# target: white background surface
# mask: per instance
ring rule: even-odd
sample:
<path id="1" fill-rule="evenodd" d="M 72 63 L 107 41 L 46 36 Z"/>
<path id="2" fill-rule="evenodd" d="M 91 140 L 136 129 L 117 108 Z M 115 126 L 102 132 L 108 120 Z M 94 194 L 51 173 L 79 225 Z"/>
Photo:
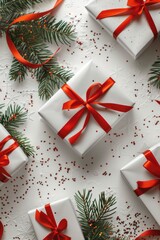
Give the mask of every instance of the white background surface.
<path id="1" fill-rule="evenodd" d="M 27 215 L 28 211 L 49 202 L 68 196 L 74 200 L 74 193 L 85 188 L 92 189 L 96 197 L 100 191 L 107 190 L 114 193 L 117 197 L 117 211 L 115 215 L 115 228 L 119 233 L 130 236 L 131 240 L 142 231 L 148 228 L 158 227 L 149 213 L 122 178 L 119 169 L 140 153 L 155 144 L 159 142 L 160 134 L 159 120 L 160 106 L 153 100 L 160 98 L 159 91 L 155 88 L 149 86 L 147 82 L 149 69 L 159 53 L 159 48 L 160 44 L 157 39 L 152 45 L 136 62 L 90 17 L 84 7 L 88 2 L 88 0 L 75 1 L 76 0 L 66 0 L 55 15 L 60 19 L 62 18 L 73 23 L 76 27 L 77 35 L 77 41 L 69 46 L 64 46 L 58 55 L 58 59 L 64 66 L 68 66 L 75 73 L 86 63 L 91 59 L 102 68 L 104 72 L 117 79 L 120 85 L 122 85 L 136 104 L 134 110 L 128 114 L 126 118 L 121 122 L 83 159 L 80 158 L 67 147 L 39 118 L 37 111 L 45 103 L 39 99 L 37 91 L 38 85 L 36 81 L 30 76 L 21 84 L 9 81 L 8 74 L 12 58 L 4 38 L 0 39 L 1 43 L 0 66 L 0 102 L 7 104 L 17 102 L 24 106 L 28 111 L 28 120 L 23 129 L 28 137 L 30 137 L 32 143 L 36 148 L 36 154 L 35 159 L 31 158 L 29 163 L 10 181 L 0 191 L 0 217 L 5 225 L 5 229 L 4 240 L 18 239 L 23 240 L 31 240 L 35 239 L 34 231 Z M 41 11 L 47 9 L 52 6 L 52 1 L 46 1 L 42 4 L 37 6 L 36 10 Z"/>

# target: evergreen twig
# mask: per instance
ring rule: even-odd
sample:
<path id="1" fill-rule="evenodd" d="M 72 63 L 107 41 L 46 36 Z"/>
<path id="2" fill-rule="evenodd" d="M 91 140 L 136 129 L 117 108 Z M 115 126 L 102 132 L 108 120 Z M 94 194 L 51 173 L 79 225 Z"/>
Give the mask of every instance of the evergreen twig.
<path id="1" fill-rule="evenodd" d="M 117 239 L 114 235 L 113 225 L 112 224 L 112 223 L 108 221 L 110 220 L 112 215 L 115 213 L 115 209 L 116 199 L 113 195 L 109 197 L 108 198 L 104 192 L 103 192 L 99 194 L 99 198 L 98 200 L 94 199 L 92 201 L 92 193 L 93 192 L 84 190 L 83 193 L 79 192 L 75 194 L 75 198 L 77 206 L 79 217 L 80 224 L 85 238 L 85 240 L 96 240 Z"/>
<path id="2" fill-rule="evenodd" d="M 35 152 L 34 149 L 34 148 L 31 144 L 29 139 L 28 138 L 24 136 L 24 134 L 18 131 L 17 128 L 25 122 L 27 117 L 27 112 L 21 107 L 17 105 L 9 105 L 5 111 L 4 113 L 0 111 L 0 123 L 2 124 L 14 139 L 16 139 L 22 149 L 27 156 L 33 156 Z M 4 105 L 0 105 L 0 110 L 4 107 Z"/>
<path id="3" fill-rule="evenodd" d="M 149 79 L 149 81 L 152 85 L 158 87 L 156 88 L 160 89 L 160 57 L 158 57 L 158 58 L 154 63 L 151 68 L 149 73 L 151 76 Z"/>
<path id="4" fill-rule="evenodd" d="M 47 43 L 64 44 L 69 44 L 75 40 L 75 31 L 73 25 L 62 20 L 57 21 L 55 17 L 50 15 L 48 15 L 39 19 L 28 22 L 21 22 L 13 26 L 10 30 L 10 35 L 16 47 L 23 57 L 31 62 L 40 64 L 49 59 L 52 54 L 47 45 Z M 29 70 L 39 83 L 39 94 L 40 98 L 45 99 L 49 99 L 53 94 L 55 89 L 60 87 L 64 83 L 70 79 L 73 75 L 70 71 L 60 66 L 58 62 L 53 58 L 47 63 L 41 67 L 37 69 L 31 69 L 25 66 L 19 62 L 14 58 L 13 60 L 9 74 L 10 79 L 15 81 L 17 80 L 20 82 L 24 80 L 26 76 Z M 8 26 L 15 18 L 25 13 L 26 9 L 30 8 L 37 3 L 43 2 L 43 0 L 35 0 L 33 3 L 33 0 L 0 0 L 0 36 L 5 33 Z"/>

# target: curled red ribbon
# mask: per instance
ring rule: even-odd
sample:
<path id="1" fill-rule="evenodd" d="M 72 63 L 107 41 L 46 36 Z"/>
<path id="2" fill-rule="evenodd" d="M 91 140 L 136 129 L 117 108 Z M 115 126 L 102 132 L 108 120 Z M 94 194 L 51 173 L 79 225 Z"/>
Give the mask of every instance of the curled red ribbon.
<path id="1" fill-rule="evenodd" d="M 143 236 L 144 237 L 155 236 L 160 236 L 160 230 L 157 230 L 153 229 L 155 230 L 147 230 L 140 234 L 135 240 L 141 240 Z"/>
<path id="2" fill-rule="evenodd" d="M 3 235 L 4 229 L 2 222 L 0 220 L 0 240 L 1 240 Z"/>
<path id="3" fill-rule="evenodd" d="M 12 139 L 14 139 L 10 136 L 7 136 L 7 137 L 3 139 L 0 143 L 0 181 L 5 183 L 6 182 L 8 181 L 11 176 L 10 175 L 10 174 L 3 168 L 9 164 L 9 160 L 8 155 L 14 151 L 18 146 L 19 148 L 19 144 L 16 142 L 15 142 L 7 148 L 3 150 L 2 150 L 7 142 Z"/>
<path id="4" fill-rule="evenodd" d="M 138 17 L 139 17 L 144 13 L 148 23 L 153 33 L 155 39 L 158 35 L 158 32 L 154 22 L 150 13 L 148 7 L 149 6 L 160 3 L 160 0 L 128 0 L 127 5 L 130 7 L 128 8 L 121 8 L 106 10 L 101 11 L 97 17 L 97 19 L 102 19 L 110 17 L 120 16 L 129 15 L 116 29 L 113 34 L 114 38 L 117 38 L 120 33 L 134 20 Z"/>
<path id="5" fill-rule="evenodd" d="M 35 64 L 30 62 L 23 57 L 18 50 L 15 45 L 10 36 L 9 31 L 12 26 L 17 23 L 22 22 L 26 22 L 38 19 L 49 14 L 53 12 L 53 10 L 59 6 L 62 2 L 64 0 L 57 0 L 53 8 L 47 11 L 46 11 L 39 13 L 34 13 L 23 15 L 15 19 L 9 26 L 6 32 L 6 38 L 8 45 L 9 48 L 13 55 L 19 62 L 28 67 L 33 68 L 37 68 L 41 67 L 52 59 L 55 54 L 59 51 L 59 47 L 57 50 L 51 57 L 42 63 L 40 64 Z"/>
<path id="6" fill-rule="evenodd" d="M 45 205 L 45 209 L 47 214 L 44 213 L 44 212 L 36 210 L 35 217 L 36 221 L 38 221 L 42 226 L 51 230 L 51 234 L 50 232 L 43 240 L 71 240 L 71 238 L 66 235 L 63 234 L 63 232 L 67 227 L 67 221 L 66 219 L 62 219 L 58 225 L 57 224 L 53 213 L 51 208 L 50 204 L 46 204 L 48 205 Z"/>
<path id="7" fill-rule="evenodd" d="M 160 185 L 160 165 L 155 157 L 154 157 L 153 153 L 149 150 L 148 150 L 143 153 L 147 160 L 144 164 L 143 167 L 151 174 L 155 177 L 157 178 L 155 179 L 144 181 L 137 181 L 137 189 L 133 191 L 135 192 L 137 196 L 139 196 L 143 194 L 152 188 L 158 185 Z"/>
<path id="8" fill-rule="evenodd" d="M 115 81 L 111 78 L 108 78 L 103 84 L 97 83 L 91 85 L 88 89 L 86 93 L 86 100 L 83 100 L 69 85 L 65 84 L 62 87 L 62 89 L 67 96 L 71 99 L 63 104 L 63 110 L 68 110 L 72 109 L 81 108 L 62 128 L 58 133 L 59 136 L 63 139 L 74 129 L 86 111 L 87 114 L 83 126 L 81 130 L 71 137 L 69 139 L 70 144 L 74 144 L 78 139 L 89 123 L 90 117 L 92 115 L 96 121 L 107 134 L 111 129 L 111 127 L 109 124 L 98 112 L 95 108 L 96 104 L 106 109 L 108 109 L 121 112 L 127 112 L 133 108 L 132 106 L 128 106 L 114 103 L 102 103 L 96 100 L 101 97 L 108 92 L 110 88 L 114 85 Z"/>

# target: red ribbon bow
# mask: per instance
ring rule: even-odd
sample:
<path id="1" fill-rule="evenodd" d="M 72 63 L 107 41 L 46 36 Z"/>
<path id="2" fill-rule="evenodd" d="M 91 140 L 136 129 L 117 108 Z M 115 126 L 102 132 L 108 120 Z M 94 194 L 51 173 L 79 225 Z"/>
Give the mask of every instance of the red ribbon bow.
<path id="1" fill-rule="evenodd" d="M 128 106 L 119 104 L 111 103 L 102 103 L 96 100 L 101 97 L 108 92 L 110 88 L 114 85 L 115 81 L 111 78 L 108 78 L 103 84 L 97 83 L 91 85 L 88 89 L 86 93 L 86 101 L 81 98 L 69 85 L 65 84 L 62 87 L 62 89 L 67 96 L 71 99 L 63 104 L 63 110 L 75 109 L 81 107 L 82 107 L 62 128 L 58 133 L 59 136 L 63 139 L 75 128 L 77 124 L 84 114 L 87 111 L 87 115 L 85 119 L 84 124 L 81 130 L 71 137 L 69 139 L 70 144 L 74 144 L 88 125 L 90 118 L 91 114 L 93 116 L 96 121 L 107 134 L 111 129 L 111 127 L 109 124 L 98 112 L 95 108 L 96 104 L 104 108 L 116 111 L 123 112 L 127 112 L 133 108 L 132 106 Z"/>
<path id="2" fill-rule="evenodd" d="M 7 148 L 3 150 L 2 150 L 5 145 L 9 140 L 14 139 L 10 136 L 7 136 L 7 137 L 3 139 L 0 143 L 0 181 L 3 182 L 7 182 L 11 176 L 10 175 L 4 168 L 5 166 L 9 165 L 9 160 L 8 155 L 14 151 L 18 146 L 19 148 L 19 144 L 16 142 L 15 142 Z"/>
<path id="3" fill-rule="evenodd" d="M 2 222 L 0 220 L 0 240 L 2 239 L 4 228 Z"/>
<path id="4" fill-rule="evenodd" d="M 135 189 L 135 193 L 139 196 L 145 193 L 145 192 L 158 185 L 160 185 L 160 165 L 150 150 L 146 150 L 148 151 L 144 152 L 144 156 L 145 156 L 147 160 L 143 165 L 145 169 L 155 177 L 159 178 L 158 179 L 154 179 L 145 181 L 137 181 L 137 186 L 138 186 L 136 190 Z"/>
<path id="5" fill-rule="evenodd" d="M 63 234 L 63 232 L 67 227 L 67 221 L 66 219 L 62 219 L 58 225 L 58 227 L 54 216 L 54 215 L 51 208 L 50 204 L 46 204 L 48 205 L 45 205 L 45 209 L 47 214 L 41 211 L 40 213 L 38 210 L 36 210 L 35 217 L 38 222 L 43 226 L 46 228 L 50 229 L 52 231 L 42 240 L 71 240 L 71 238 L 66 235 Z"/>
<path id="6" fill-rule="evenodd" d="M 57 0 L 53 8 L 47 11 L 39 13 L 34 13 L 23 15 L 15 19 L 9 26 L 6 32 L 6 38 L 8 45 L 9 48 L 13 55 L 19 62 L 28 67 L 33 68 L 37 68 L 41 67 L 52 59 L 59 50 L 59 47 L 57 50 L 51 57 L 42 63 L 40 64 L 36 64 L 32 63 L 25 59 L 24 58 L 20 53 L 16 47 L 10 36 L 9 31 L 12 26 L 17 23 L 22 22 L 26 22 L 38 19 L 51 13 L 61 4 L 63 0 Z"/>
<path id="7" fill-rule="evenodd" d="M 148 23 L 154 35 L 154 38 L 156 38 L 158 34 L 158 32 L 154 22 L 150 13 L 148 7 L 149 6 L 160 3 L 160 0 L 128 0 L 127 6 L 128 4 L 129 8 L 121 8 L 106 10 L 101 11 L 100 13 L 97 17 L 97 19 L 101 19 L 105 18 L 118 16 L 129 15 L 116 29 L 113 34 L 114 38 L 117 38 L 120 33 L 134 20 L 138 17 L 139 17 L 144 13 Z"/>
<path id="8" fill-rule="evenodd" d="M 149 230 L 145 231 L 136 238 L 135 240 L 141 240 L 143 236 L 144 237 L 155 236 L 160 236 L 160 230 L 154 230 L 156 229 L 152 230 Z"/>

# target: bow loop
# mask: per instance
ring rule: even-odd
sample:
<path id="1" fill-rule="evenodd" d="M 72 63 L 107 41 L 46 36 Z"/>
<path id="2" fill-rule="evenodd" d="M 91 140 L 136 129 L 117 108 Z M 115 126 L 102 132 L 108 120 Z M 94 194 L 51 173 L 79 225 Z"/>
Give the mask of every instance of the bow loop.
<path id="1" fill-rule="evenodd" d="M 9 163 L 9 159 L 7 155 L 4 155 L 0 157 L 0 167 L 3 167 L 8 165 Z"/>
<path id="2" fill-rule="evenodd" d="M 54 215 L 51 208 L 50 204 L 46 204 L 45 207 L 46 213 L 45 213 L 41 211 L 36 210 L 35 217 L 36 221 L 40 224 L 46 228 L 50 229 L 52 231 L 42 240 L 71 240 L 71 238 L 66 235 L 63 234 L 63 232 L 67 227 L 67 221 L 66 219 L 62 219 L 58 225 L 58 227 L 54 216 Z"/>
<path id="3" fill-rule="evenodd" d="M 101 96 L 102 96 L 102 85 L 99 83 L 95 83 L 91 85 L 88 89 L 86 93 L 86 99 L 87 103 L 91 103 Z"/>
<path id="4" fill-rule="evenodd" d="M 14 151 L 18 146 L 19 148 L 19 146 L 18 142 L 15 142 L 12 144 L 7 148 L 3 150 L 4 147 L 7 142 L 13 138 L 9 135 L 0 142 L 0 181 L 3 182 L 7 182 L 11 176 L 4 168 L 5 167 L 10 163 L 8 155 Z"/>
<path id="5" fill-rule="evenodd" d="M 157 179 L 153 179 L 145 181 L 137 181 L 137 190 L 136 188 L 135 193 L 139 196 L 143 194 L 147 191 L 158 185 L 160 185 L 160 165 L 157 160 L 153 154 L 150 150 L 147 150 L 147 151 L 143 153 L 147 160 L 146 161 L 143 166 L 147 171 L 155 177 L 159 178 Z"/>
<path id="6" fill-rule="evenodd" d="M 58 231 L 60 231 L 60 232 L 66 229 L 67 229 L 67 224 L 68 224 L 66 219 L 62 219 L 59 224 L 58 227 Z"/>

